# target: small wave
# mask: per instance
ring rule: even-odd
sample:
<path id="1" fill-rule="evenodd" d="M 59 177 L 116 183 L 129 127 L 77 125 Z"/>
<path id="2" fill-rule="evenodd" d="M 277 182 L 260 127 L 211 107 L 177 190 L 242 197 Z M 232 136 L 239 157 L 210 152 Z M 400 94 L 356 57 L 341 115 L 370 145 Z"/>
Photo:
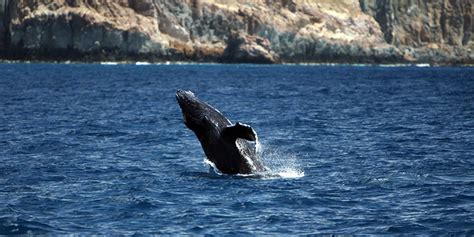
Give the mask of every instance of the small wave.
<path id="1" fill-rule="evenodd" d="M 34 221 L 30 221 L 19 218 L 13 217 L 0 217 L 0 235 L 31 235 L 44 234 L 49 233 L 54 231 L 54 228 L 51 226 L 40 222 Z"/>
<path id="2" fill-rule="evenodd" d="M 138 61 L 140 62 L 136 62 L 135 65 L 151 65 L 151 63 L 150 62 L 146 62 Z"/>
<path id="3" fill-rule="evenodd" d="M 236 176 L 252 178 L 267 179 L 296 179 L 304 177 L 304 171 L 297 169 L 291 168 L 287 168 L 289 169 L 277 171 L 275 170 L 269 170 L 262 172 L 251 174 L 239 174 Z"/>
<path id="4" fill-rule="evenodd" d="M 104 62 L 100 62 L 101 65 L 118 65 L 118 63 L 116 62 L 106 61 Z"/>

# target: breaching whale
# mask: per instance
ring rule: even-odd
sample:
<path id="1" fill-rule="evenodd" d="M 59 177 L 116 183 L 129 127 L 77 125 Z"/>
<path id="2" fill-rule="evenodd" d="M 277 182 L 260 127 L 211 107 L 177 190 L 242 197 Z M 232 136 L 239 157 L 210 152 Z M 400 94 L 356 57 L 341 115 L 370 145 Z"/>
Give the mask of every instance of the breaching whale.
<path id="1" fill-rule="evenodd" d="M 200 142 L 206 156 L 208 160 L 212 162 L 219 171 L 226 174 L 249 174 L 265 170 L 264 166 L 257 158 L 256 146 L 248 141 L 257 141 L 257 133 L 248 125 L 241 123 L 232 124 L 224 115 L 207 103 L 200 100 L 190 91 L 178 90 L 176 94 L 176 98 L 181 108 L 185 125 L 194 132 Z"/>

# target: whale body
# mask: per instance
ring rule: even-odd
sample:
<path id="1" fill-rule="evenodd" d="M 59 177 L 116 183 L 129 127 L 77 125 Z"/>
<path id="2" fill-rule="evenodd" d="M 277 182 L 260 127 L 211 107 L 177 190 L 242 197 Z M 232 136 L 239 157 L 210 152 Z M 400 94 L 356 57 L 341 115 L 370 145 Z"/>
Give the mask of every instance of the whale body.
<path id="1" fill-rule="evenodd" d="M 250 174 L 265 170 L 265 168 L 257 158 L 256 150 L 256 146 L 248 141 L 257 141 L 257 135 L 253 128 L 248 125 L 239 122 L 234 124 L 220 112 L 207 103 L 198 99 L 192 91 L 177 90 L 176 97 L 178 103 L 181 108 L 185 125 L 194 132 L 200 142 L 206 156 L 209 161 L 221 172 L 225 174 Z"/>

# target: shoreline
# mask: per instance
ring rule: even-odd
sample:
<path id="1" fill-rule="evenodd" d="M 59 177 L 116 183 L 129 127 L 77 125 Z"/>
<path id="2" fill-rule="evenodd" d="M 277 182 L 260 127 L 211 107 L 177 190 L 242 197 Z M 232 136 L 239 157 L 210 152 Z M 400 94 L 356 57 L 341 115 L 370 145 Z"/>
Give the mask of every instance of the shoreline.
<path id="1" fill-rule="evenodd" d="M 69 60 L 64 61 L 48 60 L 10 60 L 0 59 L 0 64 L 61 64 L 68 65 L 91 64 L 109 66 L 126 65 L 145 66 L 168 65 L 217 65 L 215 66 L 224 65 L 247 65 L 270 66 L 341 66 L 364 67 L 465 67 L 469 68 L 474 67 L 474 64 L 443 64 L 435 63 L 437 64 L 429 63 L 366 63 L 322 62 L 310 62 L 292 63 L 294 62 L 286 63 L 285 62 L 279 63 L 266 64 L 246 63 L 225 63 L 208 61 L 210 62 L 188 61 L 161 61 L 157 62 L 149 61 L 135 61 L 131 60 L 123 61 L 91 61 Z"/>

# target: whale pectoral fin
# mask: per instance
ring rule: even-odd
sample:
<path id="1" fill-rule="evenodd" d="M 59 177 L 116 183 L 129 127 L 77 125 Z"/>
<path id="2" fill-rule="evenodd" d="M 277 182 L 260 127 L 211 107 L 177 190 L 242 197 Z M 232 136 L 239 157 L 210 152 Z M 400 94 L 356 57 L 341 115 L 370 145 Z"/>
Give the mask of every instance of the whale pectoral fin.
<path id="1" fill-rule="evenodd" d="M 258 138 L 256 138 L 256 134 L 252 127 L 246 124 L 240 123 L 239 122 L 235 124 L 237 125 L 227 127 L 223 129 L 222 135 L 227 139 L 234 141 L 238 138 L 247 139 L 245 140 L 254 141 Z"/>

